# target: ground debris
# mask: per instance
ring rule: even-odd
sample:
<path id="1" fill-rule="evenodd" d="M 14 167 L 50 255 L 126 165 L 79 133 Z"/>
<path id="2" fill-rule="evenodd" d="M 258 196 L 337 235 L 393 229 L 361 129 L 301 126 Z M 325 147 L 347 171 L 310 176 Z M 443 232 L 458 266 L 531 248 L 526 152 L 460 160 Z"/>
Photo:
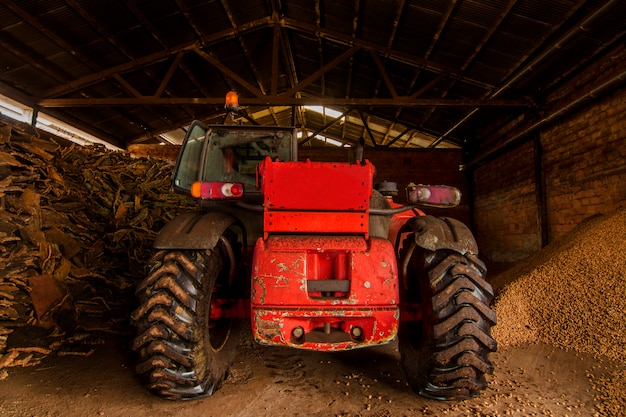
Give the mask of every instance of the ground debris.
<path id="1" fill-rule="evenodd" d="M 103 147 L 62 146 L 51 140 L 40 138 L 0 120 L 3 139 L 0 144 L 0 368 L 31 365 L 52 352 L 81 355 L 89 354 L 91 340 L 85 337 L 77 347 L 75 334 L 83 332 L 124 334 L 131 330 L 128 323 L 129 313 L 133 306 L 135 284 L 145 276 L 144 266 L 151 255 L 151 245 L 161 227 L 180 212 L 196 207 L 194 202 L 168 191 L 172 165 L 168 162 L 143 158 L 132 158 L 127 152 L 107 150 Z M 25 328 L 37 328 L 37 338 L 21 337 Z"/>
<path id="2" fill-rule="evenodd" d="M 609 376 L 601 378 L 597 381 L 596 389 L 600 392 L 597 397 L 598 402 L 596 406 L 600 415 L 610 417 L 618 417 L 626 415 L 626 370 L 622 370 L 620 371 L 615 371 Z"/>

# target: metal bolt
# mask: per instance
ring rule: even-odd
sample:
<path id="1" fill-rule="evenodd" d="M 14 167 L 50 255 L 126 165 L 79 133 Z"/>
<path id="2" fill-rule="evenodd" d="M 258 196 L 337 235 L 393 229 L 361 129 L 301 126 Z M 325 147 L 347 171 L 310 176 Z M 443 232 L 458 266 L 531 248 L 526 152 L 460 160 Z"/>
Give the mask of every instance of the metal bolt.
<path id="1" fill-rule="evenodd" d="M 302 327 L 298 326 L 292 330 L 292 334 L 295 339 L 300 339 L 304 334 L 304 330 Z"/>

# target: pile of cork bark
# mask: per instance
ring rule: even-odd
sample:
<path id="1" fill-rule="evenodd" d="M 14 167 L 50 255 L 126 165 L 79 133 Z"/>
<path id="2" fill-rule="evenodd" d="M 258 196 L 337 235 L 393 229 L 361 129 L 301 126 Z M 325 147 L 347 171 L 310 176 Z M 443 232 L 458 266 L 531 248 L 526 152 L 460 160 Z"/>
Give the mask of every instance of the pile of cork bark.
<path id="1" fill-rule="evenodd" d="M 62 146 L 52 140 L 41 138 L 34 130 L 0 120 L 0 378 L 7 375 L 4 367 L 34 365 L 49 353 L 85 355 L 109 333 L 124 333 L 130 330 L 128 316 L 134 305 L 134 286 L 146 274 L 144 269 L 152 253 L 151 244 L 161 227 L 181 211 L 192 209 L 194 203 L 169 191 L 172 164 L 154 159 L 132 158 L 127 152 L 114 152 L 102 147 Z"/>

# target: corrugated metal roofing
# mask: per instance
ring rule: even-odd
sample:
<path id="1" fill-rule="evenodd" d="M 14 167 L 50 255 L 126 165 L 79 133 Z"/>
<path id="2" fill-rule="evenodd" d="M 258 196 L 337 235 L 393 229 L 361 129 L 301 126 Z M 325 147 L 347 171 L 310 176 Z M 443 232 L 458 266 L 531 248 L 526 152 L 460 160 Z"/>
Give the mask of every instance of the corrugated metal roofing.
<path id="1" fill-rule="evenodd" d="M 617 0 L 361 0 L 341 1 L 319 0 L 157 0 L 4 0 L 0 5 L 0 92 L 84 129 L 119 146 L 135 143 L 155 143 L 162 140 L 159 134 L 188 125 L 194 118 L 214 123 L 224 119 L 223 97 L 230 90 L 238 91 L 244 112 L 243 123 L 294 125 L 348 144 L 355 144 L 363 136 L 367 145 L 416 147 L 433 146 L 472 146 L 496 119 L 535 110 L 533 103 L 542 103 L 553 90 L 625 40 L 626 2 Z M 306 105 L 325 105 L 346 116 L 338 120 L 302 108 Z M 319 143 L 305 134 L 306 145 Z"/>

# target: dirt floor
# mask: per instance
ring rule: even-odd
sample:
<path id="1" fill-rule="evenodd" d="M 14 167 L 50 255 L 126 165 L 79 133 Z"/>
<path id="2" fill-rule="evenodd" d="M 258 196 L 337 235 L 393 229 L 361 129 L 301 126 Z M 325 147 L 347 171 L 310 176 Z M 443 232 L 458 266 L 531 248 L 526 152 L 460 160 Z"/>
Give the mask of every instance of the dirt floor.
<path id="1" fill-rule="evenodd" d="M 599 361 L 590 356 L 566 351 L 547 345 L 538 344 L 502 349 L 491 356 L 497 370 L 489 379 L 489 388 L 480 397 L 462 402 L 451 403 L 428 400 L 415 395 L 406 385 L 395 344 L 341 353 L 324 353 L 258 346 L 250 340 L 244 340 L 227 381 L 215 395 L 206 399 L 178 402 L 163 400 L 146 392 L 136 379 L 126 340 L 116 338 L 99 347 L 89 356 L 49 357 L 36 367 L 11 368 L 8 377 L 0 382 L 0 416 L 48 417 L 119 416 L 135 417 L 200 416 L 379 416 L 603 416 L 602 405 L 598 403 L 597 381 L 618 369 L 624 370 L 625 366 Z"/>
<path id="2" fill-rule="evenodd" d="M 59 356 L 60 351 L 48 356 L 35 366 L 0 368 L 0 416 L 39 417 L 119 416 L 134 417 L 177 417 L 372 416 L 380 417 L 397 416 L 545 416 L 626 417 L 626 344 L 624 340 L 626 317 L 626 257 L 626 207 L 610 216 L 593 219 L 578 228 L 565 239 L 550 245 L 528 260 L 511 269 L 490 268 L 494 276 L 493 285 L 499 294 L 494 304 L 499 322 L 492 333 L 500 346 L 491 357 L 496 372 L 488 377 L 489 387 L 480 397 L 461 402 L 438 402 L 418 397 L 407 386 L 395 344 L 341 353 L 326 353 L 258 346 L 248 336 L 241 344 L 228 380 L 212 398 L 182 402 L 167 401 L 148 393 L 136 379 L 128 340 L 120 337 L 110 338 L 89 356 Z M 19 363 L 31 363 L 20 355 Z"/>

